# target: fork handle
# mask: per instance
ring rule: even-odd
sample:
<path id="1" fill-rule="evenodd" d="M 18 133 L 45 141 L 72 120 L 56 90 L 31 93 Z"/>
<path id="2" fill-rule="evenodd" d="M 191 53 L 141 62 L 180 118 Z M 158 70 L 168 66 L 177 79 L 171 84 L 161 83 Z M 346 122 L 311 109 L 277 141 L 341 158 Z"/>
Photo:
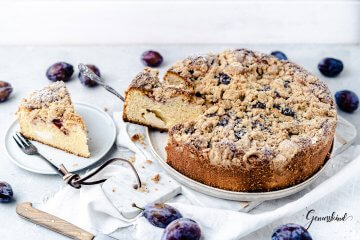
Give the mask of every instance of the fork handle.
<path id="1" fill-rule="evenodd" d="M 70 186 L 78 189 L 81 188 L 81 184 L 77 184 L 73 181 L 80 179 L 80 176 L 77 174 L 70 173 L 62 163 L 59 167 L 57 166 L 45 157 L 39 153 L 38 152 L 38 156 L 39 156 L 47 162 L 52 168 L 58 172 L 58 173 L 63 179 L 65 183 L 70 185 Z"/>
<path id="2" fill-rule="evenodd" d="M 62 176 L 62 177 L 66 175 L 68 172 L 64 165 L 62 163 L 59 167 L 57 166 L 41 154 L 39 152 L 38 155 L 40 157 L 48 163 L 49 165 L 50 166 Z"/>

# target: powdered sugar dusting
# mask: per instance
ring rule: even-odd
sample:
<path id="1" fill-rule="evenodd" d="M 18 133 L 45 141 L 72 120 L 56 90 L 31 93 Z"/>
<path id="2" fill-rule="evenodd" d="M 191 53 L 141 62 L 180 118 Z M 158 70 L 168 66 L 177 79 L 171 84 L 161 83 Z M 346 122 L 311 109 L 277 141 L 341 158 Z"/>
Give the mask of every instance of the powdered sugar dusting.
<path id="1" fill-rule="evenodd" d="M 69 94 L 66 87 L 65 83 L 61 81 L 60 81 L 53 83 L 46 87 L 40 90 L 34 91 L 26 101 L 26 107 L 33 109 L 45 107 L 49 105 L 50 103 L 58 101 L 62 99 Z"/>

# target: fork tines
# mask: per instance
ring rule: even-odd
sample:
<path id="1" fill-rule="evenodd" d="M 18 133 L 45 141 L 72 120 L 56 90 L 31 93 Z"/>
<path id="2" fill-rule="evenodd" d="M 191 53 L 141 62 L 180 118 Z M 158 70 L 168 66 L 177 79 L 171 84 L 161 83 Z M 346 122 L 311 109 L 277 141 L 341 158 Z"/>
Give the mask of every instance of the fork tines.
<path id="1" fill-rule="evenodd" d="M 20 148 L 26 148 L 32 145 L 32 144 L 26 137 L 21 134 L 22 133 L 17 132 L 16 134 L 16 138 L 14 135 L 13 137 L 15 141 Z"/>

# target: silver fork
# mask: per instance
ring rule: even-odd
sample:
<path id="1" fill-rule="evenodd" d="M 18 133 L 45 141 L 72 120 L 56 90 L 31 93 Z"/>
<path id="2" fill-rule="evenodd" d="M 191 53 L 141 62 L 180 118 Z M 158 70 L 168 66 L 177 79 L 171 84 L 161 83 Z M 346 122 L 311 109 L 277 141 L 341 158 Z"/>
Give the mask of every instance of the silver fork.
<path id="1" fill-rule="evenodd" d="M 20 133 L 17 132 L 15 137 L 14 135 L 13 138 L 14 139 L 16 143 L 23 152 L 28 155 L 37 155 L 47 163 L 63 177 L 64 176 L 67 174 L 68 174 L 68 172 L 63 164 L 59 165 L 61 166 L 56 166 L 53 162 L 45 157 L 40 153 L 39 152 L 35 145 L 34 145 L 24 136 Z"/>

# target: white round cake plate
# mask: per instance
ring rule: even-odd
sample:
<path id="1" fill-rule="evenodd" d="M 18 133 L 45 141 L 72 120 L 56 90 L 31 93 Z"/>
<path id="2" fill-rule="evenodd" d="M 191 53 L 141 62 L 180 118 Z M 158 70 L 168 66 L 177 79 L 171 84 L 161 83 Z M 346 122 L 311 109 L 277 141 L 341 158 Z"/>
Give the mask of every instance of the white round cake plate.
<path id="1" fill-rule="evenodd" d="M 330 158 L 320 170 L 307 180 L 294 186 L 280 190 L 268 192 L 238 192 L 225 190 L 205 185 L 190 178 L 180 173 L 165 162 L 166 157 L 165 146 L 166 146 L 168 137 L 167 132 L 161 132 L 151 129 L 147 129 L 147 136 L 149 140 L 151 150 L 157 158 L 159 162 L 169 175 L 185 186 L 202 193 L 215 197 L 223 199 L 239 201 L 270 200 L 285 197 L 296 193 L 304 189 L 316 180 L 331 161 L 331 157 L 332 157 L 344 150 L 354 142 L 357 133 L 354 125 L 353 125 L 343 118 L 339 116 L 338 119 L 337 129 L 335 139 Z"/>
<path id="2" fill-rule="evenodd" d="M 86 158 L 80 157 L 35 141 L 31 141 L 38 149 L 41 154 L 50 159 L 57 165 L 63 164 L 71 172 L 75 172 L 86 168 L 96 163 L 110 150 L 114 143 L 116 136 L 116 127 L 111 117 L 105 112 L 99 108 L 83 103 L 74 103 L 75 111 L 81 115 L 88 130 L 88 143 L 91 156 L 90 158 Z M 10 160 L 17 165 L 22 168 L 29 171 L 42 174 L 58 174 L 43 160 L 36 156 L 30 156 L 23 153 L 16 144 L 13 138 L 14 134 L 19 131 L 19 126 L 16 120 L 9 126 L 5 135 L 5 146 L 6 152 Z"/>

